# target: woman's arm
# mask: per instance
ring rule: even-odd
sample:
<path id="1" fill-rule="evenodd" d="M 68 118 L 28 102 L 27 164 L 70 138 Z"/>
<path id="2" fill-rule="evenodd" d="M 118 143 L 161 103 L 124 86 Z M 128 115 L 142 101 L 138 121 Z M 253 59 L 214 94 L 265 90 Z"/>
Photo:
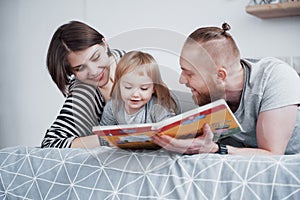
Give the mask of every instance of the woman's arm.
<path id="1" fill-rule="evenodd" d="M 99 140 L 95 137 L 87 137 L 83 139 L 81 137 L 89 136 L 93 135 L 92 130 L 93 126 L 99 125 L 100 120 L 105 102 L 100 92 L 97 88 L 90 85 L 85 84 L 76 80 L 70 89 L 70 95 L 67 97 L 61 110 L 55 121 L 47 131 L 44 137 L 42 142 L 41 147 L 54 147 L 58 148 L 75 147 L 89 147 L 91 148 L 95 146 L 95 142 L 99 144 Z M 79 146 L 84 143 L 86 145 Z M 81 140 L 85 143 L 79 142 Z M 75 138 L 81 138 L 80 140 Z"/>
<path id="2" fill-rule="evenodd" d="M 76 138 L 72 141 L 71 148 L 93 148 L 101 146 L 99 142 L 99 139 L 97 135 L 89 135 L 91 136 L 79 137 Z"/>

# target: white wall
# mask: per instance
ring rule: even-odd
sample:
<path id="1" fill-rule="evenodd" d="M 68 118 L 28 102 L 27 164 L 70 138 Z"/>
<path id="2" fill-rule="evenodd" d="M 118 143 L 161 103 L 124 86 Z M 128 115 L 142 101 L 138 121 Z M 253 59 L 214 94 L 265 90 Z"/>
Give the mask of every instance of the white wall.
<path id="1" fill-rule="evenodd" d="M 121 48 L 125 50 L 140 49 L 151 52 L 156 58 L 161 66 L 166 67 L 162 71 L 163 75 L 170 87 L 185 90 L 185 88 L 177 83 L 179 75 L 178 54 L 186 36 L 198 27 L 208 25 L 219 26 L 226 20 L 232 27 L 231 32 L 239 45 L 242 55 L 246 57 L 277 56 L 300 56 L 300 17 L 292 17 L 263 20 L 247 14 L 245 8 L 249 1 L 233 0 L 211 0 L 207 1 L 191 0 L 187 1 L 177 0 L 132 0 L 122 1 L 112 0 L 108 1 L 86 0 L 0 0 L 0 42 L 1 46 L 0 55 L 1 60 L 0 89 L 0 148 L 17 145 L 39 146 L 46 129 L 50 126 L 58 113 L 64 99 L 52 81 L 46 69 L 45 61 L 48 45 L 52 35 L 58 26 L 71 20 L 80 20 L 88 23 L 105 35 L 112 48 Z"/>

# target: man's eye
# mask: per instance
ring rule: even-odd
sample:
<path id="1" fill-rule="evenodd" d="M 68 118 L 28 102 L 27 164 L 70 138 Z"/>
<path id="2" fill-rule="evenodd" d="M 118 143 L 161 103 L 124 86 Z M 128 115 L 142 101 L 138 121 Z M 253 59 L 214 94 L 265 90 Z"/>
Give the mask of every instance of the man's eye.
<path id="1" fill-rule="evenodd" d="M 191 77 L 192 75 L 192 73 L 185 73 L 186 76 Z"/>
<path id="2" fill-rule="evenodd" d="M 182 73 L 183 75 L 188 76 L 192 76 L 192 72 L 190 71 L 183 70 Z"/>

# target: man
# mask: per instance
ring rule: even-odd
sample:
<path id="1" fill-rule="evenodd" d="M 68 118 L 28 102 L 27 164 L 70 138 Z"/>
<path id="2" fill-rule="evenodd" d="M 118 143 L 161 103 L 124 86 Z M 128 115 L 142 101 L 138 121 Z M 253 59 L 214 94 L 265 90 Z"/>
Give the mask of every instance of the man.
<path id="1" fill-rule="evenodd" d="M 232 37 L 227 31 L 231 28 L 227 23 L 223 23 L 222 28 L 214 27 L 208 27 L 200 28 L 195 31 L 188 37 L 183 46 L 180 58 L 180 63 L 182 71 L 179 81 L 191 89 L 195 102 L 200 106 L 221 98 L 225 99 L 239 121 L 245 132 L 239 133 L 216 143 L 212 142 L 213 134 L 208 124 L 203 127 L 204 134 L 194 139 L 178 139 L 167 136 L 155 137 L 153 138 L 156 143 L 167 150 L 190 154 L 199 153 L 214 153 L 242 155 L 256 155 L 291 154 L 300 152 L 300 110 L 298 106 L 300 105 L 300 80 L 296 71 L 280 60 L 273 58 L 265 58 L 256 62 L 252 62 L 240 59 L 240 54 L 237 46 Z"/>

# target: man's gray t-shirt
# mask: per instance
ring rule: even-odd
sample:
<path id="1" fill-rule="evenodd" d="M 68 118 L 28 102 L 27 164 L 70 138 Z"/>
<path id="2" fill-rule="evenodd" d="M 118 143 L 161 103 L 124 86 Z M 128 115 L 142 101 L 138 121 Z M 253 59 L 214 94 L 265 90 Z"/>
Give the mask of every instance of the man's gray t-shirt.
<path id="1" fill-rule="evenodd" d="M 252 147 L 258 147 L 256 136 L 256 124 L 259 113 L 265 111 L 274 109 L 290 105 L 296 104 L 300 105 L 300 78 L 294 69 L 282 61 L 274 58 L 265 58 L 255 62 L 246 61 L 241 61 L 244 68 L 244 87 L 239 107 L 234 114 L 237 118 L 245 132 L 232 136 L 242 142 L 246 145 Z M 286 154 L 295 153 L 300 153 L 300 110 L 298 106 L 298 116 L 295 128 L 286 150 Z M 281 137 L 279 134 L 273 137 Z"/>

